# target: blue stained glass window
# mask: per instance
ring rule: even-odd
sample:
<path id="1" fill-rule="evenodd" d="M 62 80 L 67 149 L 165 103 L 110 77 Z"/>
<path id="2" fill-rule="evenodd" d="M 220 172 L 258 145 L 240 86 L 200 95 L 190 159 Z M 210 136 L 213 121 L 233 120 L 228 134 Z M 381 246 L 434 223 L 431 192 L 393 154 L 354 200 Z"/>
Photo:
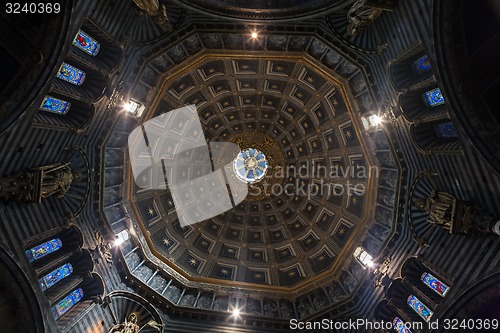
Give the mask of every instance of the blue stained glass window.
<path id="1" fill-rule="evenodd" d="M 56 77 L 73 84 L 76 85 L 80 85 L 84 82 L 86 75 L 83 71 L 76 68 L 68 64 L 63 62 L 56 75 Z"/>
<path id="2" fill-rule="evenodd" d="M 445 101 L 440 89 L 436 88 L 427 92 L 425 92 L 422 96 L 426 105 L 432 107 L 440 105 L 445 104 Z"/>
<path id="3" fill-rule="evenodd" d="M 415 296 L 414 295 L 410 295 L 407 300 L 408 305 L 418 314 L 427 322 L 432 318 L 433 312 L 425 305 Z"/>
<path id="4" fill-rule="evenodd" d="M 449 291 L 449 287 L 438 279 L 432 275 L 428 273 L 424 273 L 421 277 L 421 281 L 430 288 L 441 296 L 445 296 L 448 292 Z"/>
<path id="5" fill-rule="evenodd" d="M 73 45 L 74 45 L 80 49 L 93 56 L 97 55 L 100 49 L 100 44 L 95 40 L 87 34 L 81 30 L 79 30 L 73 41 Z"/>
<path id="6" fill-rule="evenodd" d="M 68 112 L 71 106 L 71 103 L 66 101 L 55 98 L 51 96 L 46 96 L 43 101 L 40 107 L 40 110 L 46 111 L 50 112 L 64 115 Z"/>
<path id="7" fill-rule="evenodd" d="M 424 55 L 416 60 L 412 63 L 412 67 L 413 71 L 417 74 L 424 73 L 430 70 L 431 68 L 430 60 L 429 59 L 427 55 Z"/>
<path id="8" fill-rule="evenodd" d="M 249 148 L 238 154 L 233 163 L 233 167 L 237 177 L 243 181 L 248 183 L 252 183 L 261 180 L 264 176 L 266 172 L 268 167 L 266 158 L 264 154 L 258 150 L 253 148 Z"/>
<path id="9" fill-rule="evenodd" d="M 409 328 L 405 326 L 405 324 L 399 317 L 395 317 L 393 321 L 393 326 L 396 331 L 400 333 L 412 333 L 410 329 Z"/>
<path id="10" fill-rule="evenodd" d="M 78 288 L 58 302 L 58 303 L 53 306 L 52 305 L 51 311 L 53 315 L 56 320 L 63 316 L 63 315 L 82 299 L 84 294 L 83 290 L 80 288 Z"/>
<path id="11" fill-rule="evenodd" d="M 447 123 L 443 123 L 435 125 L 434 128 L 437 137 L 442 138 L 456 138 L 457 134 L 454 126 L 452 122 L 445 122 Z"/>
<path id="12" fill-rule="evenodd" d="M 33 262 L 45 256 L 58 250 L 62 247 L 62 242 L 59 238 L 55 238 L 44 243 L 36 246 L 30 249 L 25 251 L 26 254 L 30 262 Z"/>
<path id="13" fill-rule="evenodd" d="M 66 277 L 70 275 L 73 271 L 73 266 L 69 263 L 67 263 L 57 268 L 51 272 L 39 279 L 39 282 L 43 291 L 44 291 L 50 288 Z"/>

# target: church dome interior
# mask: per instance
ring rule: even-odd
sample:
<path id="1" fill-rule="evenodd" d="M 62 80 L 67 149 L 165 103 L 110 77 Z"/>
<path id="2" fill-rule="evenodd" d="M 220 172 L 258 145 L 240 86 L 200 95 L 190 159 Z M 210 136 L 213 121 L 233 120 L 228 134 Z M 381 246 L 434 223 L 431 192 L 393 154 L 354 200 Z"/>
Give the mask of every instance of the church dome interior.
<path id="1" fill-rule="evenodd" d="M 138 333 L 143 332 L 357 332 L 447 332 L 455 326 L 469 332 L 494 332 L 499 329 L 500 187 L 498 98 L 500 27 L 500 6 L 491 0 L 254 0 L 59 0 L 53 3 L 7 3 L 1 15 L 2 76 L 0 80 L 0 273 L 0 315 L 8 332 Z"/>

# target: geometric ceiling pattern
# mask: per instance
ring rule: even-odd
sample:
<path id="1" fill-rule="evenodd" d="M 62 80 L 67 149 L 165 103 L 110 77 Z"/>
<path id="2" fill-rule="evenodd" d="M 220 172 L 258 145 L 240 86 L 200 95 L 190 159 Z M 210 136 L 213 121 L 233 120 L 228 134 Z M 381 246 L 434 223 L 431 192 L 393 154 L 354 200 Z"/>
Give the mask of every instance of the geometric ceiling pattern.
<path id="1" fill-rule="evenodd" d="M 103 170 L 103 214 L 115 234 L 127 228 L 131 236 L 120 248 L 124 275 L 133 284 L 139 285 L 146 296 L 156 298 L 173 309 L 184 311 L 210 310 L 214 314 L 226 313 L 236 306 L 244 313 L 262 318 L 310 318 L 326 310 L 345 311 L 367 275 L 352 253 L 359 244 L 376 257 L 388 245 L 395 229 L 396 189 L 400 180 L 397 160 L 390 142 L 383 131 L 365 131 L 360 124 L 360 117 L 378 109 L 375 100 L 377 88 L 370 83 L 370 69 L 321 37 L 309 34 L 263 33 L 255 40 L 249 39 L 249 31 L 235 28 L 235 32 L 200 31 L 169 42 L 161 41 L 142 48 L 144 59 L 133 74 L 130 97 L 146 106 L 142 120 L 127 116 L 116 123 L 105 144 Z M 253 146 L 264 153 L 269 165 L 266 175 L 274 175 L 278 167 L 292 166 L 317 169 L 309 175 L 296 177 L 305 182 L 305 192 L 300 190 L 301 184 L 287 188 L 298 195 L 278 193 L 247 197 L 242 203 L 222 214 L 200 223 L 180 228 L 169 191 L 144 190 L 151 178 L 146 175 L 136 184 L 130 172 L 127 139 L 131 131 L 148 119 L 188 104 L 195 105 L 207 141 L 236 143 L 244 149 Z M 319 183 L 324 180 L 341 185 L 363 184 L 367 190 L 365 195 L 351 190 L 338 195 L 307 194 L 307 186 Z M 323 170 L 336 166 L 359 168 L 376 164 L 381 173 L 367 177 L 361 174 L 326 177 Z M 297 179 L 273 177 L 275 183 L 283 186 L 296 183 Z"/>
<path id="2" fill-rule="evenodd" d="M 143 175 L 129 197 L 153 253 L 188 279 L 229 286 L 235 281 L 248 288 L 275 290 L 297 289 L 322 278 L 329 277 L 345 256 L 352 257 L 352 252 L 346 251 L 359 228 L 364 226 L 367 195 L 370 191 L 367 171 L 370 165 L 357 124 L 353 123 L 351 94 L 341 83 L 343 79 L 326 72 L 306 57 L 289 56 L 272 53 L 266 55 L 201 55 L 180 72 L 168 75 L 161 94 L 146 119 L 151 118 L 185 105 L 196 105 L 207 142 L 226 141 L 241 143 L 243 138 L 254 137 L 254 145 L 260 146 L 259 136 L 268 138 L 266 143 L 275 145 L 283 157 L 280 182 L 265 189 L 266 194 L 255 200 L 249 198 L 228 211 L 198 224 L 182 227 L 177 219 L 172 198 L 168 191 L 143 190 L 155 175 Z M 146 71 L 162 72 L 161 64 L 153 60 Z M 171 154 L 175 154 L 175 146 L 171 146 Z"/>

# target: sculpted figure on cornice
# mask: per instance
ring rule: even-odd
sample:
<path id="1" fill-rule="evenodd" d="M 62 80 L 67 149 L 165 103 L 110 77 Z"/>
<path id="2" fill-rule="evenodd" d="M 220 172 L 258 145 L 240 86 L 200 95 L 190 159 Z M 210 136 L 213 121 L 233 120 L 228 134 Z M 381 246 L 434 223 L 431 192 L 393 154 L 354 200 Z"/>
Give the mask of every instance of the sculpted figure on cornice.
<path id="1" fill-rule="evenodd" d="M 15 200 L 36 202 L 40 203 L 42 199 L 52 196 L 62 198 L 70 188 L 71 184 L 81 179 L 81 172 L 71 169 L 70 163 L 56 163 L 50 165 L 34 168 L 29 170 L 16 173 L 0 180 L 0 198 L 4 200 Z"/>
<path id="2" fill-rule="evenodd" d="M 416 205 L 417 209 L 427 212 L 428 216 L 428 221 L 445 229 L 452 234 L 482 234 L 491 233 L 500 234 L 499 226 L 500 220 L 496 218 L 474 203 L 469 201 L 459 200 L 451 194 L 446 192 L 433 190 L 427 198 L 416 198 Z"/>
<path id="3" fill-rule="evenodd" d="M 133 0 L 139 9 L 149 16 L 151 16 L 154 22 L 165 30 L 170 32 L 172 29 L 172 25 L 168 17 L 167 12 L 165 5 L 159 3 L 159 0 Z"/>
<path id="4" fill-rule="evenodd" d="M 277 317 L 278 315 L 278 307 L 276 303 L 274 301 L 270 300 L 265 300 L 263 305 L 264 315 L 273 317 Z"/>
<path id="5" fill-rule="evenodd" d="M 139 331 L 139 325 L 137 324 L 138 320 L 138 315 L 135 313 L 131 313 L 125 320 L 123 323 L 117 324 L 110 328 L 109 333 L 138 333 Z"/>
<path id="6" fill-rule="evenodd" d="M 355 36 L 357 35 L 367 27 L 373 24 L 384 11 L 392 11 L 394 5 L 393 1 L 389 0 L 357 0 L 348 12 L 347 17 L 349 24 L 347 30 L 350 36 Z"/>

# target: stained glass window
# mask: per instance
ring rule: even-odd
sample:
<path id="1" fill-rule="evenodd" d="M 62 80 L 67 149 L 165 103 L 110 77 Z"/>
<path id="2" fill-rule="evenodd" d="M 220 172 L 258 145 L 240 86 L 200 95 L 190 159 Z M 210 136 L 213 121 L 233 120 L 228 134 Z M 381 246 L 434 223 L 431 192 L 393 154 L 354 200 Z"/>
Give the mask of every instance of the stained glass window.
<path id="1" fill-rule="evenodd" d="M 400 333 L 412 333 L 411 331 L 399 317 L 395 317 L 393 321 L 393 326 L 396 331 Z"/>
<path id="2" fill-rule="evenodd" d="M 62 316 L 76 304 L 83 298 L 84 293 L 82 289 L 78 288 L 65 297 L 56 304 L 52 306 L 51 311 L 53 315 L 56 320 L 60 318 Z"/>
<path id="3" fill-rule="evenodd" d="M 71 103 L 60 99 L 55 98 L 51 96 L 46 96 L 43 101 L 40 107 L 40 110 L 46 111 L 50 112 L 64 115 L 68 112 L 71 106 Z"/>
<path id="4" fill-rule="evenodd" d="M 234 170 L 238 178 L 245 182 L 250 183 L 256 182 L 262 179 L 264 176 L 268 167 L 266 156 L 258 150 L 253 148 L 250 148 L 243 151 L 234 159 L 233 164 Z"/>
<path id="5" fill-rule="evenodd" d="M 62 242 L 59 238 L 55 238 L 48 241 L 44 243 L 25 251 L 26 254 L 30 262 L 33 262 L 45 256 L 58 250 L 62 247 Z"/>
<path id="6" fill-rule="evenodd" d="M 449 287 L 438 279 L 432 275 L 428 273 L 424 273 L 421 277 L 421 281 L 430 288 L 441 296 L 445 296 L 448 292 L 449 291 Z"/>
<path id="7" fill-rule="evenodd" d="M 411 294 L 408 298 L 407 302 L 409 306 L 427 322 L 429 321 L 433 314 L 434 313 L 415 296 Z"/>
<path id="8" fill-rule="evenodd" d="M 93 56 L 97 55 L 100 49 L 100 44 L 95 40 L 87 34 L 81 30 L 79 30 L 73 41 L 73 45 L 74 45 L 80 49 Z"/>
<path id="9" fill-rule="evenodd" d="M 69 263 L 67 263 L 57 268 L 51 272 L 39 279 L 39 282 L 43 291 L 44 291 L 50 288 L 66 277 L 70 275 L 73 271 L 73 266 Z"/>
<path id="10" fill-rule="evenodd" d="M 416 60 L 412 63 L 412 67 L 413 71 L 417 74 L 423 73 L 428 71 L 432 68 L 431 67 L 430 61 L 427 55 L 424 55 Z"/>
<path id="11" fill-rule="evenodd" d="M 68 64 L 63 62 L 56 75 L 56 77 L 76 85 L 80 85 L 84 82 L 86 75 L 83 71 L 76 68 Z"/>
<path id="12" fill-rule="evenodd" d="M 440 105 L 445 104 L 445 101 L 440 89 L 436 88 L 427 92 L 425 92 L 422 96 L 426 105 L 432 107 Z"/>
<path id="13" fill-rule="evenodd" d="M 435 125 L 434 128 L 437 137 L 442 138 L 456 138 L 457 134 L 454 126 L 452 122 L 445 122 L 447 123 L 443 123 Z"/>

